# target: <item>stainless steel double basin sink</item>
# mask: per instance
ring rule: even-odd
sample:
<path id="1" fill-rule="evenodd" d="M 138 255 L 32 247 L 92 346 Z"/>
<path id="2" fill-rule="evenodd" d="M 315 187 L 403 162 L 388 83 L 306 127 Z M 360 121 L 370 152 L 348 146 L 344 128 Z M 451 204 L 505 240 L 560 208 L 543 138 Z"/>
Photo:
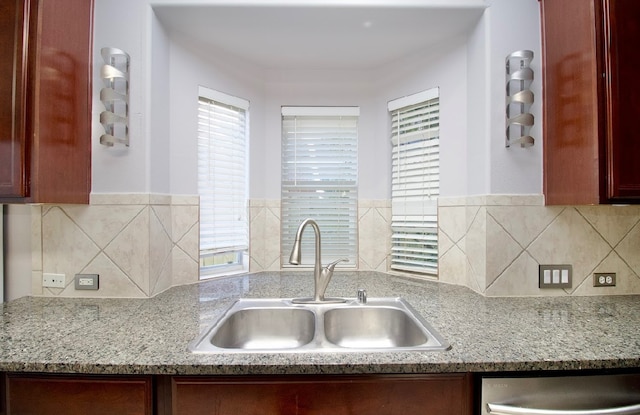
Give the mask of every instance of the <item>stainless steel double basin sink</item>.
<path id="1" fill-rule="evenodd" d="M 350 298 L 341 303 L 311 303 L 299 304 L 290 299 L 241 299 L 235 302 L 220 319 L 189 345 L 189 350 L 194 353 L 265 352 L 314 352 L 331 351 L 354 352 L 383 351 L 445 351 L 451 346 L 402 298 L 370 298 L 365 304 Z"/>

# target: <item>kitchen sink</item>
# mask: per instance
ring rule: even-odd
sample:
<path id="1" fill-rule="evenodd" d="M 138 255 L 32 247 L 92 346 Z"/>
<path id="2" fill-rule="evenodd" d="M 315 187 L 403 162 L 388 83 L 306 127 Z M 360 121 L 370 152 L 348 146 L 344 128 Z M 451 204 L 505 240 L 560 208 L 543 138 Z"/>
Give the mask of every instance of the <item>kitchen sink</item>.
<path id="1" fill-rule="evenodd" d="M 190 343 L 189 350 L 195 353 L 272 352 L 312 352 L 335 351 L 347 352 L 360 351 L 444 351 L 451 347 L 403 298 L 370 298 L 364 303 L 352 298 L 340 303 L 298 303 L 290 299 L 239 299 L 227 310 L 221 318 Z"/>

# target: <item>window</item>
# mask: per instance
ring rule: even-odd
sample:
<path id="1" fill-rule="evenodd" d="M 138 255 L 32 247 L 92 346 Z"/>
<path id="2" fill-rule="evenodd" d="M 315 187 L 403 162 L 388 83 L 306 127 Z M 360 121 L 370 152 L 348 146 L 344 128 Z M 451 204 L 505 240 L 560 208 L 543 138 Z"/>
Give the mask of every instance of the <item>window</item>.
<path id="1" fill-rule="evenodd" d="M 437 198 L 439 194 L 439 94 L 438 87 L 430 90 L 389 102 L 388 106 L 391 118 L 392 162 L 392 235 L 391 269 L 403 272 L 437 275 L 438 267 L 437 214 Z"/>
<path id="2" fill-rule="evenodd" d="M 321 233 L 322 260 L 325 264 L 341 258 L 348 258 L 346 266 L 355 267 L 357 262 L 357 143 L 358 139 L 357 130 L 359 107 L 282 107 L 282 142 L 281 239 L 282 264 L 287 267 L 291 248 L 299 225 L 305 218 L 312 218 L 318 223 Z M 311 228 L 306 228 L 302 244 L 302 265 L 312 266 L 314 262 L 314 236 Z"/>
<path id="3" fill-rule="evenodd" d="M 218 275 L 236 271 L 244 271 L 248 269 L 247 253 L 249 232 L 247 215 L 248 205 L 248 101 L 205 88 L 199 87 L 198 133 L 198 192 L 200 196 L 200 265 L 201 275 Z"/>

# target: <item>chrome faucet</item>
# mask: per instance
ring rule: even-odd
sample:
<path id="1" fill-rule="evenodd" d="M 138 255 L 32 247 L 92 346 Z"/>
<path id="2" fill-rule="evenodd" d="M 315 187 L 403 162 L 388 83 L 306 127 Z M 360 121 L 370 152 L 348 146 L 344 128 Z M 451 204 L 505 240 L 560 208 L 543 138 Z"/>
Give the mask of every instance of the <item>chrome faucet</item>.
<path id="1" fill-rule="evenodd" d="M 349 261 L 345 257 L 331 263 L 325 267 L 322 267 L 321 258 L 321 238 L 319 226 L 313 219 L 307 218 L 299 226 L 297 230 L 295 239 L 290 256 L 289 263 L 293 265 L 299 265 L 301 262 L 301 241 L 303 232 L 307 225 L 311 225 L 315 234 L 315 253 L 314 276 L 314 295 L 313 299 L 299 299 L 293 301 L 297 302 L 344 302 L 344 300 L 335 298 L 325 299 L 324 294 L 333 274 L 335 268 L 338 263 Z"/>

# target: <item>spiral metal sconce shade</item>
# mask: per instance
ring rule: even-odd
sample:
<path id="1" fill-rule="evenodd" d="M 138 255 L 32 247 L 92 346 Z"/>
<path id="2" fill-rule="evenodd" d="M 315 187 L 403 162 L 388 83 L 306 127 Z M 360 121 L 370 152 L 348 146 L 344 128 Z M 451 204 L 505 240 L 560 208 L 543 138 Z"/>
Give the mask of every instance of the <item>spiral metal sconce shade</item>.
<path id="1" fill-rule="evenodd" d="M 530 135 L 530 130 L 534 123 L 534 116 L 529 112 L 534 99 L 533 91 L 529 90 L 534 77 L 533 70 L 529 67 L 533 57 L 533 52 L 529 50 L 521 50 L 514 52 L 507 56 L 506 61 L 506 140 L 505 144 L 507 148 L 514 144 L 520 144 L 520 147 L 530 147 L 534 145 L 535 140 Z"/>
<path id="2" fill-rule="evenodd" d="M 110 147 L 119 144 L 129 146 L 129 67 L 130 58 L 128 54 L 121 50 L 114 48 L 105 47 L 100 50 L 105 64 L 101 67 L 101 76 L 105 85 L 100 92 L 100 99 L 106 109 L 100 115 L 100 121 L 106 131 L 100 138 L 100 143 Z"/>

